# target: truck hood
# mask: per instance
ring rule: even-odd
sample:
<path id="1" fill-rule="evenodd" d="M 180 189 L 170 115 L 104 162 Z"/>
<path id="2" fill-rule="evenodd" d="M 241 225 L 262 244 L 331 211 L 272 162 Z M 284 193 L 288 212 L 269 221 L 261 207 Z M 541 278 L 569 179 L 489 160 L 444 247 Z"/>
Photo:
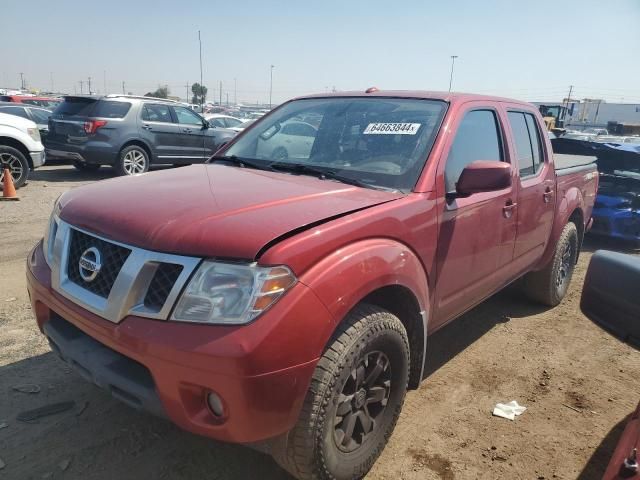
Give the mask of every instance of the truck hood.
<path id="1" fill-rule="evenodd" d="M 60 200 L 60 217 L 70 224 L 109 239 L 150 250 L 194 256 L 252 260 L 257 258 L 264 247 L 279 238 L 346 214 L 400 198 L 404 194 L 361 188 L 329 180 L 222 165 L 211 164 L 193 166 L 149 173 L 144 175 L 107 180 L 74 189 L 64 194 Z"/>

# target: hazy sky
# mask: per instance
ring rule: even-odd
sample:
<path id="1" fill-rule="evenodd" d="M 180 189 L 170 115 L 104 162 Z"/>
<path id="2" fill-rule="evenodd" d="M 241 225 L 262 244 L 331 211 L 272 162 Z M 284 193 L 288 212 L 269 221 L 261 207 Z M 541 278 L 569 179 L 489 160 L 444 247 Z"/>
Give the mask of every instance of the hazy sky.
<path id="1" fill-rule="evenodd" d="M 530 100 L 560 100 L 573 83 L 575 96 L 640 103 L 640 0 L 479 0 L 293 1 L 261 0 L 138 1 L 0 0 L 1 30 L 0 86 L 18 87 L 22 71 L 29 87 L 50 90 L 52 80 L 55 91 L 79 92 L 79 81 L 92 77 L 92 89 L 104 92 L 103 72 L 108 92 L 121 92 L 123 80 L 127 90 L 140 95 L 167 83 L 173 95 L 185 96 L 185 83 L 199 80 L 198 29 L 202 31 L 204 82 L 218 98 L 218 81 L 232 101 L 236 77 L 238 101 L 268 101 L 270 64 L 275 65 L 273 81 L 274 103 L 301 94 L 335 88 L 339 90 L 362 89 L 374 85 L 380 88 L 447 90 L 452 55 L 456 55 L 453 90 L 497 94 Z"/>

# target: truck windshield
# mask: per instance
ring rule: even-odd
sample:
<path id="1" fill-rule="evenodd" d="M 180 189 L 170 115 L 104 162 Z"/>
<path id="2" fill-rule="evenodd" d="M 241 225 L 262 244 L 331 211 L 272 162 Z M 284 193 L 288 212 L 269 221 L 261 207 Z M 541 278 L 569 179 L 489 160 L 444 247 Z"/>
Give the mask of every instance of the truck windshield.
<path id="1" fill-rule="evenodd" d="M 446 103 L 438 100 L 404 99 L 381 97 L 370 98 L 348 97 L 295 100 L 282 106 L 257 123 L 224 152 L 225 157 L 246 158 L 254 165 L 312 175 L 324 170 L 328 173 L 327 178 L 349 179 L 372 188 L 379 188 L 409 191 L 413 188 L 420 174 L 432 146 L 446 109 Z"/>

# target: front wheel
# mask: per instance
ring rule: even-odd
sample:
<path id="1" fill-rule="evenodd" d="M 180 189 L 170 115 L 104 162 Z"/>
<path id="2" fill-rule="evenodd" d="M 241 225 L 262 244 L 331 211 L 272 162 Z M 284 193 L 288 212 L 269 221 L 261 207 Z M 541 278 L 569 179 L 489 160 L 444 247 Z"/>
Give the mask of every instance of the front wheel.
<path id="1" fill-rule="evenodd" d="M 28 177 L 29 171 L 29 165 L 24 155 L 18 150 L 12 147 L 0 145 L 0 191 L 3 187 L 4 171 L 4 167 L 7 167 L 11 173 L 14 186 L 17 189 L 24 185 Z"/>
<path id="2" fill-rule="evenodd" d="M 406 330 L 398 318 L 386 310 L 370 305 L 363 304 L 352 311 L 329 345 L 316 367 L 298 423 L 273 449 L 275 460 L 298 479 L 330 479 L 343 480 L 363 477 L 370 469 L 384 448 L 395 426 L 403 404 L 407 387 L 409 366 L 409 346 Z"/>
<path id="3" fill-rule="evenodd" d="M 565 226 L 557 243 L 553 258 L 543 270 L 528 273 L 523 280 L 524 291 L 531 299 L 552 307 L 558 305 L 566 295 L 577 260 L 579 241 L 577 229 L 575 223 L 569 222 Z"/>
<path id="4" fill-rule="evenodd" d="M 121 151 L 117 164 L 115 166 L 116 172 L 120 175 L 135 175 L 144 173 L 149 170 L 149 157 L 146 151 L 141 147 L 136 145 L 132 145 L 125 148 Z"/>

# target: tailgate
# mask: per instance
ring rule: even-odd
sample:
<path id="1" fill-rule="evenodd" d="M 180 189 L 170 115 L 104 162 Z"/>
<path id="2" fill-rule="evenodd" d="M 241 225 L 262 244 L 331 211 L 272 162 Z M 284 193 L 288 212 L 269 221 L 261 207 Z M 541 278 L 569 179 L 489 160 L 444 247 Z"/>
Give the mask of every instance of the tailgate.
<path id="1" fill-rule="evenodd" d="M 49 127 L 48 142 L 61 144 L 70 143 L 81 143 L 85 141 L 87 136 L 84 127 L 85 121 L 91 116 L 98 99 L 81 97 L 65 97 L 65 100 L 58 106 L 49 119 Z"/>

